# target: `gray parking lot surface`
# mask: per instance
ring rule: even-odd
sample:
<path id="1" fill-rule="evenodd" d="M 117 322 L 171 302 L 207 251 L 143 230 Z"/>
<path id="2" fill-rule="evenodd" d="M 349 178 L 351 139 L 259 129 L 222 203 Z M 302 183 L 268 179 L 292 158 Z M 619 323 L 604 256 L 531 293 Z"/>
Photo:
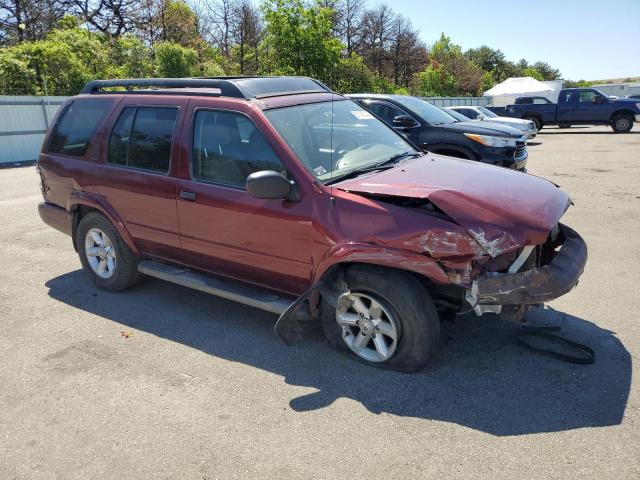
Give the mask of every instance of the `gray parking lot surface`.
<path id="1" fill-rule="evenodd" d="M 467 316 L 443 326 L 441 351 L 428 370 L 410 375 L 372 369 L 333 352 L 322 339 L 310 339 L 301 345 L 286 347 L 273 338 L 274 315 L 152 279 L 122 294 L 99 291 L 87 282 L 69 238 L 42 224 L 35 210 L 40 197 L 35 168 L 0 169 L 0 477 L 34 479 L 65 478 L 182 478 L 186 479 L 281 478 L 638 478 L 640 474 L 639 376 L 632 364 L 640 350 L 640 274 L 640 125 L 629 135 L 614 135 L 605 127 L 546 129 L 530 144 L 529 172 L 552 180 L 570 193 L 575 204 L 562 220 L 586 238 L 590 259 L 577 289 L 529 316 L 533 324 L 561 325 L 566 336 L 589 345 L 596 351 L 597 363 L 586 366 L 565 363 L 524 350 L 512 340 L 516 326 L 492 317 Z"/>

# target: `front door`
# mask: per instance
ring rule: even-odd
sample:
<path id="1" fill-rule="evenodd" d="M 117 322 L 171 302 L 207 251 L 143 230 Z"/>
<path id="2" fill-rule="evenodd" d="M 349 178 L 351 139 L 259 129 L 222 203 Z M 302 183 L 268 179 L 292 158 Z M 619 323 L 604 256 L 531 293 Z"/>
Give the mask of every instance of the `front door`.
<path id="1" fill-rule="evenodd" d="M 586 89 L 584 90 L 580 90 L 578 98 L 578 105 L 576 111 L 576 123 L 597 123 L 609 121 L 610 109 L 609 100 L 598 92 L 592 89 Z"/>
<path id="2" fill-rule="evenodd" d="M 311 207 L 304 197 L 298 202 L 258 199 L 249 195 L 245 188 L 247 176 L 257 171 L 272 170 L 288 175 L 286 168 L 250 118 L 242 113 L 214 109 L 196 108 L 193 114 L 192 144 L 189 157 L 191 179 L 180 179 L 178 186 L 178 208 L 182 248 L 191 266 L 291 293 L 302 293 L 310 283 L 312 226 L 310 218 Z"/>

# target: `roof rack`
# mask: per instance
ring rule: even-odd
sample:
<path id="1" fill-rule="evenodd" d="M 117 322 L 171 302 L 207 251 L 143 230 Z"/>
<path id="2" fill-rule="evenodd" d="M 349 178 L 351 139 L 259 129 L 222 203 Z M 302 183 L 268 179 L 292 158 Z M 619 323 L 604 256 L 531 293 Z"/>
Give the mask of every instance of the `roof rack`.
<path id="1" fill-rule="evenodd" d="M 120 87 L 127 89 L 122 91 L 104 93 L 155 94 L 222 96 L 240 98 L 263 98 L 273 96 L 308 93 L 331 92 L 331 89 L 319 81 L 308 77 L 211 77 L 207 78 L 148 78 L 128 79 L 96 80 L 88 82 L 82 90 L 80 94 L 99 94 L 102 89 Z M 130 90 L 134 87 L 158 88 L 150 90 Z M 196 93 L 193 89 L 208 89 Z M 184 91 L 166 89 L 190 89 Z"/>

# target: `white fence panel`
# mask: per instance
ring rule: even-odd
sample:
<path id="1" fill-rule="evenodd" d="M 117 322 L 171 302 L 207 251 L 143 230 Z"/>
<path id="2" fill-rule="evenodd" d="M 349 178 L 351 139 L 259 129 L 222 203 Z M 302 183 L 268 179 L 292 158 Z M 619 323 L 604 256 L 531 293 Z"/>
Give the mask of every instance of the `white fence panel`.
<path id="1" fill-rule="evenodd" d="M 0 96 L 0 164 L 15 163 L 36 160 L 38 156 L 45 133 L 58 109 L 67 97 L 50 96 L 46 97 L 34 96 Z"/>

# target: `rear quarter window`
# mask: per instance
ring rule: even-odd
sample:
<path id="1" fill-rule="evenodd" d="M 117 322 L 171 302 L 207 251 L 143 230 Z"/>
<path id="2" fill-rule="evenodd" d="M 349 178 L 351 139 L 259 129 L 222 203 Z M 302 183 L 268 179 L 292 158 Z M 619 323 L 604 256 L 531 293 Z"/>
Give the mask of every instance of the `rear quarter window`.
<path id="1" fill-rule="evenodd" d="M 64 112 L 54 127 L 47 148 L 48 153 L 58 154 L 76 157 L 84 156 L 99 124 L 110 110 L 113 102 L 109 99 L 79 99 L 73 101 Z"/>

